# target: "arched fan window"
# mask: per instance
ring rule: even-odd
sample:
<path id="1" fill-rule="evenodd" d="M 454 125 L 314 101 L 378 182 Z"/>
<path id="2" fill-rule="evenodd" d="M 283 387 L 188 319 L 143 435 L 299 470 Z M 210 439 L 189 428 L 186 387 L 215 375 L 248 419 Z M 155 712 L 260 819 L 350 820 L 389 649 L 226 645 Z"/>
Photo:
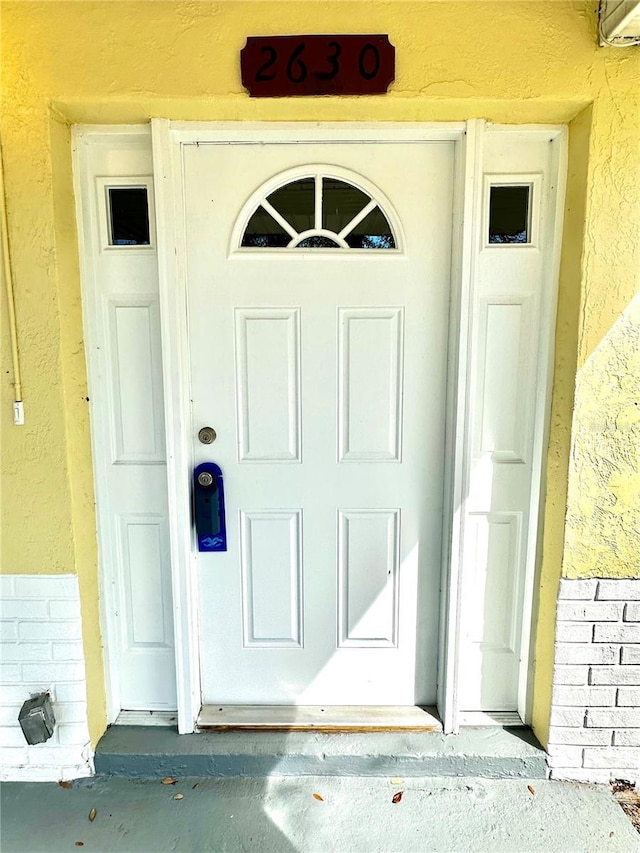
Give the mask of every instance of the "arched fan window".
<path id="1" fill-rule="evenodd" d="M 275 248 L 306 249 L 396 249 L 397 242 L 389 220 L 376 200 L 363 190 L 344 180 L 320 175 L 297 178 L 275 190 L 261 200 L 249 219 L 241 239 L 241 247 L 266 249 Z"/>

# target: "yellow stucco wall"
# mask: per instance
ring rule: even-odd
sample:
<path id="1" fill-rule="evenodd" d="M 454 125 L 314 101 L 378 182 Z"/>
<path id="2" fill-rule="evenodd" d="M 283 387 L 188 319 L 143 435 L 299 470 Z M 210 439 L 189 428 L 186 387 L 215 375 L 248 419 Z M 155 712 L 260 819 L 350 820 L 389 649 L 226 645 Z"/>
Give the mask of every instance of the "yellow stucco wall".
<path id="1" fill-rule="evenodd" d="M 640 259 L 640 49 L 598 49 L 595 34 L 594 3 L 574 2 L 321 2 L 87 2 L 5 2 L 1 4 L 2 90 L 1 123 L 27 425 L 11 426 L 11 379 L 4 309 L 2 315 L 3 350 L 1 395 L 2 515 L 1 567 L 3 572 L 77 572 L 80 580 L 88 677 L 90 729 L 94 742 L 104 728 L 105 708 L 98 612 L 97 556 L 78 266 L 70 162 L 70 125 L 74 122 L 140 122 L 154 115 L 179 119 L 433 121 L 480 117 L 499 122 L 571 122 L 570 168 L 556 344 L 556 356 L 540 583 L 533 726 L 544 741 L 549 707 L 555 597 L 562 564 L 566 575 L 636 576 L 638 529 L 637 400 L 632 374 L 638 327 L 637 309 L 621 316 L 638 290 Z M 238 55 L 247 35 L 299 32 L 386 32 L 396 46 L 397 76 L 392 92 L 384 97 L 251 100 L 240 85 Z M 568 536 L 563 541 L 570 440 L 573 447 L 569 481 Z M 578 397 L 572 430 L 573 389 L 577 370 Z"/>
<path id="2" fill-rule="evenodd" d="M 574 438 L 566 520 L 564 573 L 570 577 L 630 576 L 640 577 L 640 297 L 636 298 L 615 322 L 602 341 L 579 370 L 576 385 L 575 422 L 581 426 Z"/>

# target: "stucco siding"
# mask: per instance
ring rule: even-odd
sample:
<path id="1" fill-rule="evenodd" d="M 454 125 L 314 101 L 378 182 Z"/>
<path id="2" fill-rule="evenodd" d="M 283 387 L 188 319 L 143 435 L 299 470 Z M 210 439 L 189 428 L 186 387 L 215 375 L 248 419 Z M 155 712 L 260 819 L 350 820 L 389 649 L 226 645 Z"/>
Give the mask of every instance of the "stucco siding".
<path id="1" fill-rule="evenodd" d="M 640 412 L 640 297 L 636 298 L 615 322 L 577 372 L 574 419 L 575 424 L 569 481 L 563 574 L 568 577 L 640 577 Z"/>

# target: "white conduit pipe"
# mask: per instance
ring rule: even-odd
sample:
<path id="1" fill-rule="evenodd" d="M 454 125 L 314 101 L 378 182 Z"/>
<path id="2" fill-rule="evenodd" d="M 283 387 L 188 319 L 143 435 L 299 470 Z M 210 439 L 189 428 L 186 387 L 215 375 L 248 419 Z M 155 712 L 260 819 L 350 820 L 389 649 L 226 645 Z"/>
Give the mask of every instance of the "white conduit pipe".
<path id="1" fill-rule="evenodd" d="M 3 267 L 3 273 L 5 281 L 7 300 L 14 385 L 14 423 L 19 426 L 24 422 L 22 398 L 22 388 L 18 348 L 13 281 L 9 250 L 8 233 L 8 227 L 2 154 L 2 149 L 0 144 L 0 226 L 2 245 Z"/>

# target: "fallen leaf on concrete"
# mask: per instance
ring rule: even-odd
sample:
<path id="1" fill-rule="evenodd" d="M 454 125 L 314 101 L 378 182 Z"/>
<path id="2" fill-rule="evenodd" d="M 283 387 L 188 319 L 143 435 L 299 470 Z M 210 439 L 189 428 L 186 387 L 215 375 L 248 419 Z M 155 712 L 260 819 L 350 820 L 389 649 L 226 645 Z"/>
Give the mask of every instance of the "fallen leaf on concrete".
<path id="1" fill-rule="evenodd" d="M 390 782 L 395 785 L 402 784 L 404 780 L 400 778 L 396 777 L 392 778 L 391 778 Z"/>
<path id="2" fill-rule="evenodd" d="M 58 782 L 59 786 L 65 789 L 72 789 L 73 785 L 70 781 L 62 780 Z"/>
<path id="3" fill-rule="evenodd" d="M 192 789 L 194 789 L 198 787 L 200 783 L 198 782 L 196 782 L 192 787 Z"/>
<path id="4" fill-rule="evenodd" d="M 176 800 L 180 800 L 184 798 L 184 795 L 181 793 L 176 793 L 173 798 Z"/>
<path id="5" fill-rule="evenodd" d="M 528 785 L 527 787 L 529 791 L 532 795 L 535 795 L 535 790 L 532 785 Z"/>
<path id="6" fill-rule="evenodd" d="M 163 778 L 161 783 L 165 785 L 172 785 L 176 784 L 177 780 L 173 777 L 170 776 Z"/>
<path id="7" fill-rule="evenodd" d="M 403 791 L 400 791 L 393 795 L 392 802 L 394 804 L 396 804 L 400 803 L 403 795 Z"/>
<path id="8" fill-rule="evenodd" d="M 323 797 L 318 793 L 313 793 L 314 800 L 315 799 L 319 801 L 324 801 Z"/>
<path id="9" fill-rule="evenodd" d="M 89 822 L 93 822 L 96 818 L 97 812 L 95 807 L 92 807 L 88 815 Z"/>

